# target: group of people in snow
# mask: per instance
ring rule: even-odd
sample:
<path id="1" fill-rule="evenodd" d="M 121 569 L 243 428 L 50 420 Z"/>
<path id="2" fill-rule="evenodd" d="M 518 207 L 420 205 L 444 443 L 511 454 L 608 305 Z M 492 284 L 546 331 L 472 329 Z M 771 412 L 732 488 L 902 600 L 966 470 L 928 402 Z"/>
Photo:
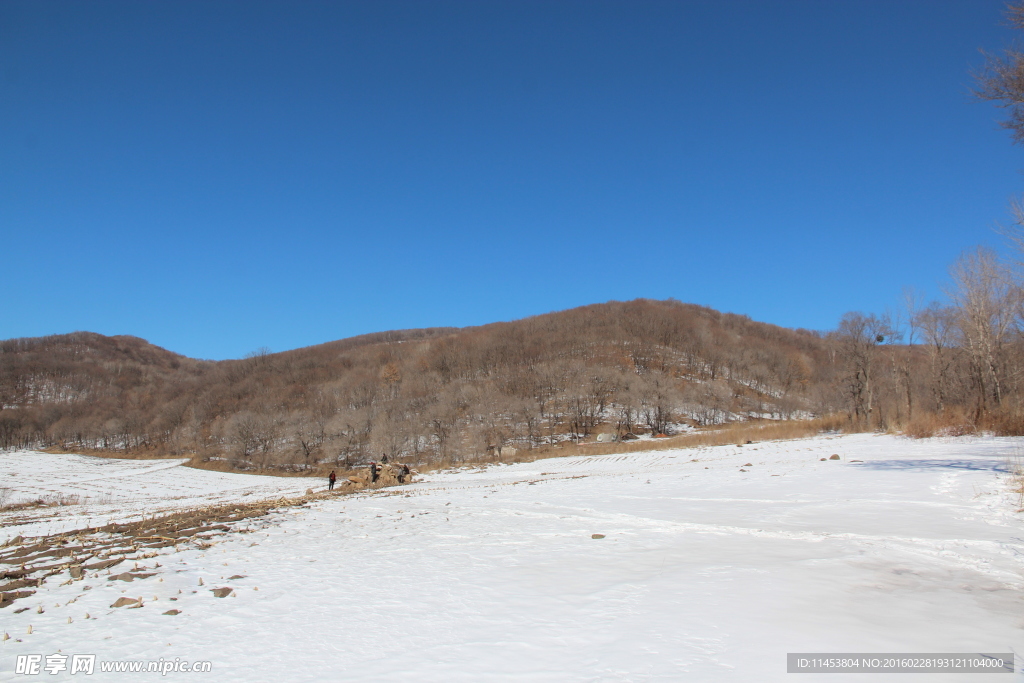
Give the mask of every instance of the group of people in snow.
<path id="1" fill-rule="evenodd" d="M 407 464 L 395 464 L 389 465 L 388 461 L 388 457 L 385 452 L 382 456 L 380 463 L 372 460 L 369 464 L 369 472 L 368 483 L 371 485 L 376 484 L 385 470 L 396 480 L 398 484 L 404 484 L 407 480 L 411 481 L 411 476 L 412 472 Z M 333 490 L 337 479 L 336 472 L 332 470 L 328 477 L 329 490 Z"/>

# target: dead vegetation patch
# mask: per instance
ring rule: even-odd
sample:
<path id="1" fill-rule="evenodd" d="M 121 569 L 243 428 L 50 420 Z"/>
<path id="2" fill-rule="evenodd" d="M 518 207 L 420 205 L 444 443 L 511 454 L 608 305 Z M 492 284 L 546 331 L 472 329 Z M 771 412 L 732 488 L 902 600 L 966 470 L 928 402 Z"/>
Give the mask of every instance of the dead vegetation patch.
<path id="1" fill-rule="evenodd" d="M 568 442 L 526 450 L 522 449 L 510 457 L 498 457 L 482 461 L 441 461 L 435 466 L 420 467 L 425 471 L 438 470 L 461 466 L 483 466 L 496 463 L 532 462 L 537 460 L 557 457 L 622 454 L 728 445 L 743 445 L 764 441 L 786 440 L 812 437 L 824 433 L 836 433 L 842 431 L 850 431 L 849 421 L 843 416 L 828 416 L 811 420 L 738 422 L 719 425 L 677 435 L 648 440 L 638 440 L 614 442 Z"/>
<path id="2" fill-rule="evenodd" d="M 133 569 L 105 578 L 127 582 L 152 576 L 157 572 L 146 572 L 151 567 L 139 566 L 138 561 L 157 557 L 160 553 L 173 552 L 190 548 L 209 549 L 223 534 L 248 532 L 247 521 L 262 517 L 277 509 L 304 505 L 315 500 L 330 498 L 344 491 L 307 494 L 299 497 L 270 499 L 247 503 L 235 503 L 190 509 L 137 521 L 84 528 L 63 533 L 31 538 L 16 537 L 0 547 L 0 607 L 5 607 L 20 599 L 32 595 L 43 583 L 52 576 L 67 576 L 65 583 L 84 580 L 90 572 L 95 579 L 99 573 L 128 561 L 135 561 Z"/>
<path id="3" fill-rule="evenodd" d="M 0 494 L 0 512 L 13 512 L 48 507 L 61 507 L 71 505 L 76 505 L 82 502 L 82 497 L 77 494 L 63 494 L 61 493 L 38 497 L 31 500 L 12 503 L 4 502 L 10 499 L 10 494 L 8 489 L 8 494 L 4 495 Z"/>
<path id="4" fill-rule="evenodd" d="M 979 428 L 973 419 L 961 410 L 950 410 L 939 413 L 919 413 L 910 420 L 903 430 L 903 434 L 912 438 L 929 438 L 937 436 L 963 436 L 977 433 Z"/>

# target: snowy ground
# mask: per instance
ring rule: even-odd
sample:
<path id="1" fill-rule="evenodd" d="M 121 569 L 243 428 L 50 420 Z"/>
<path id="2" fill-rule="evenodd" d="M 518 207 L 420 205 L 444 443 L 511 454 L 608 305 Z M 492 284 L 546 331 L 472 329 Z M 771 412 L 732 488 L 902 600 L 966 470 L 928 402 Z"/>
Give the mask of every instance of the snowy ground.
<path id="1" fill-rule="evenodd" d="M 13 637 L 0 646 L 0 680 L 91 680 L 64 673 L 14 676 L 16 654 L 96 653 L 100 660 L 210 660 L 210 674 L 169 674 L 167 680 L 254 681 L 712 681 L 845 680 L 842 675 L 786 674 L 786 652 L 1023 652 L 1024 648 L 1024 518 L 1007 486 L 1008 463 L 1023 451 L 1020 439 L 973 438 L 910 440 L 886 436 L 854 435 L 744 446 L 543 460 L 534 463 L 441 473 L 413 485 L 321 501 L 271 514 L 254 533 L 229 535 L 212 547 L 162 555 L 156 575 L 125 584 L 94 575 L 62 587 L 52 578 L 37 594 L 0 613 L 0 627 Z M 1024 681 L 1019 674 L 873 674 L 864 681 Z M 143 597 L 141 609 L 109 608 L 120 596 Z M 97 674 L 92 680 L 142 680 L 159 674 Z M 209 588 L 232 585 L 234 596 L 216 599 Z M 842 460 L 821 462 L 835 452 Z"/>
<path id="2" fill-rule="evenodd" d="M 0 454 L 0 488 L 8 490 L 8 504 L 43 499 L 52 505 L 0 513 L 0 544 L 16 536 L 36 536 L 116 522 L 131 521 L 143 515 L 152 515 L 203 505 L 255 500 L 300 494 L 310 487 L 322 485 L 322 479 L 259 476 L 217 472 L 184 467 L 182 459 L 136 460 L 106 458 L 69 454 L 59 455 L 27 451 Z M 57 505 L 61 500 L 75 502 L 69 505 Z"/>

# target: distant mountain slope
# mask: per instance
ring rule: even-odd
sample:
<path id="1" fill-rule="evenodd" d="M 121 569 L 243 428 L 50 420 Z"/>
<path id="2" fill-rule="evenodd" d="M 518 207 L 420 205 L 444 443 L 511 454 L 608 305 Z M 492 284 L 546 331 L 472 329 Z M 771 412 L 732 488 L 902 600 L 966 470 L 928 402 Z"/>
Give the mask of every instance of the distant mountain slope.
<path id="1" fill-rule="evenodd" d="M 568 438 L 586 438 L 596 430 L 669 432 L 686 426 L 753 417 L 787 417 L 822 410 L 834 389 L 834 372 L 825 341 L 817 333 L 787 329 L 677 301 L 640 300 L 599 304 L 514 321 L 467 328 L 436 328 L 371 334 L 290 351 L 219 362 L 189 359 L 133 337 L 106 337 L 88 332 L 0 342 L 0 446 L 61 445 L 80 448 L 143 449 L 227 457 L 242 467 L 307 464 L 328 458 L 355 464 L 385 452 L 418 461 L 484 454 L 490 446 L 527 448 Z"/>

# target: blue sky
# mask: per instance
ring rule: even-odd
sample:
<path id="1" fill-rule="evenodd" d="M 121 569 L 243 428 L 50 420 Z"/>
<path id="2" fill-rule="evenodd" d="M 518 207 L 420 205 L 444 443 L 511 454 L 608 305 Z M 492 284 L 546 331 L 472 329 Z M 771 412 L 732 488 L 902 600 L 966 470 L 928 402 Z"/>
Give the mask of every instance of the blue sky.
<path id="1" fill-rule="evenodd" d="M 0 4 L 0 339 L 87 330 L 108 334 L 132 334 L 189 356 L 222 359 L 265 347 L 278 351 L 385 329 L 483 324 L 610 300 L 672 297 L 790 327 L 830 329 L 847 310 L 882 312 L 909 285 L 937 297 L 949 263 L 966 247 L 1002 243 L 994 229 L 1021 184 L 1022 152 L 998 126 L 1000 110 L 970 97 L 970 72 L 1011 39 L 1000 1 L 514 2 L 6 2 Z"/>

